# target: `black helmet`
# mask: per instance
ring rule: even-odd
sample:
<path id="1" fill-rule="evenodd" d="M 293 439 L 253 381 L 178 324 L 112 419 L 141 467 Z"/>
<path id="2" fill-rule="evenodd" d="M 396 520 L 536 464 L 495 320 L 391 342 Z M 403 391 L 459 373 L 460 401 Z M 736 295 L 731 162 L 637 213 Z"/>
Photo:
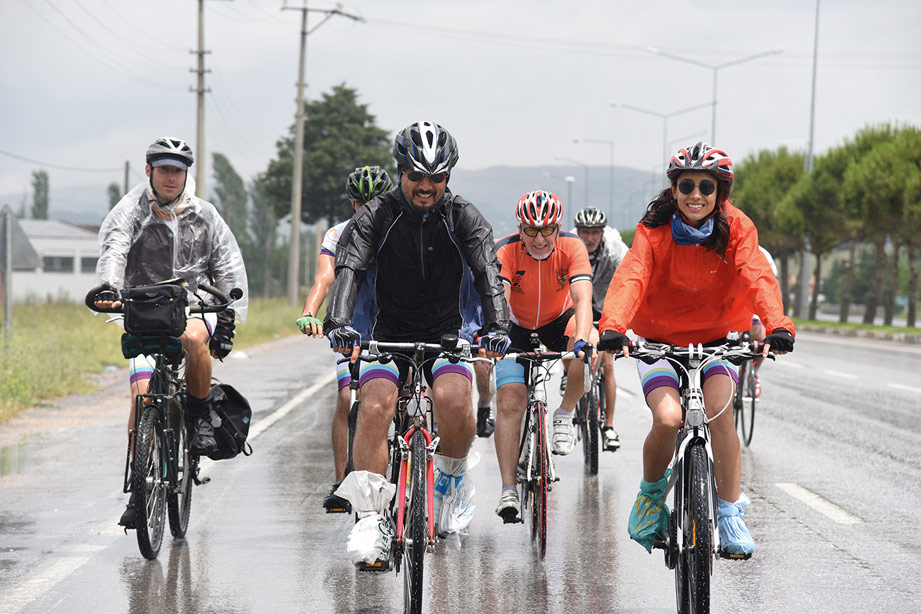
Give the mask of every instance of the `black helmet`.
<path id="1" fill-rule="evenodd" d="M 604 228 L 606 225 L 606 216 L 604 212 L 594 207 L 589 207 L 579 211 L 574 218 L 574 225 L 578 228 Z"/>
<path id="2" fill-rule="evenodd" d="M 449 173 L 458 160 L 459 156 L 456 141 L 445 128 L 432 122 L 417 122 L 405 128 L 396 135 L 393 148 L 393 155 L 399 168 L 419 171 L 428 174 Z"/>
<path id="3" fill-rule="evenodd" d="M 166 165 L 179 167 L 186 171 L 193 164 L 194 160 L 192 150 L 186 142 L 180 139 L 168 137 L 161 137 L 154 142 L 148 149 L 146 153 L 146 160 L 147 164 L 153 167 Z"/>
<path id="4" fill-rule="evenodd" d="M 392 182 L 387 172 L 379 166 L 365 166 L 355 169 L 349 176 L 346 183 L 346 193 L 349 199 L 353 201 L 367 202 L 374 197 L 387 191 L 393 187 Z"/>
<path id="5" fill-rule="evenodd" d="M 719 181 L 727 182 L 731 186 L 733 179 L 732 161 L 725 152 L 714 148 L 701 141 L 690 147 L 681 149 L 671 158 L 666 175 L 670 181 L 674 182 L 681 173 L 687 171 L 700 171 L 709 172 Z"/>

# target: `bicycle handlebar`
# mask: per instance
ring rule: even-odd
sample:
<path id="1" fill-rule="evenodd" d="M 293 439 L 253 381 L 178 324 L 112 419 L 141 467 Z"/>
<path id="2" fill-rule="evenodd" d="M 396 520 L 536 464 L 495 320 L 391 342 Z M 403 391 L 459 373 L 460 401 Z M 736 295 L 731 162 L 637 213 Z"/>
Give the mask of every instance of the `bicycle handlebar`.
<path id="1" fill-rule="evenodd" d="M 96 305 L 96 301 L 124 302 L 122 293 L 106 281 L 89 290 L 85 298 L 85 304 L 90 310 L 101 313 L 124 313 L 124 306 L 103 308 Z M 211 313 L 221 312 L 228 308 L 230 304 L 242 297 L 242 290 L 234 287 L 230 292 L 230 297 L 211 285 L 202 282 L 198 287 L 217 299 L 218 303 L 211 305 L 202 304 L 190 306 L 188 311 L 192 314 Z"/>
<path id="2" fill-rule="evenodd" d="M 682 346 L 644 341 L 642 342 L 631 342 L 629 347 L 630 356 L 638 359 L 676 357 L 701 360 L 719 355 L 724 359 L 735 364 L 745 360 L 758 358 L 762 356 L 756 342 L 748 342 L 732 341 L 716 346 L 692 345 Z M 768 358 L 775 359 L 775 355 L 769 352 Z M 618 353 L 614 358 L 622 358 L 624 354 Z"/>

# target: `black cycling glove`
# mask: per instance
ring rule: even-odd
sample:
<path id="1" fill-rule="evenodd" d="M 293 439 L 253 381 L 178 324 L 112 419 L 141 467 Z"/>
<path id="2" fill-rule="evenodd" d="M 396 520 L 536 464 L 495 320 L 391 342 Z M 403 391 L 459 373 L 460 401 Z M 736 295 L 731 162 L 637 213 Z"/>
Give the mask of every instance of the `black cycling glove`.
<path id="1" fill-rule="evenodd" d="M 761 345 L 769 344 L 772 351 L 792 352 L 794 344 L 794 336 L 787 330 L 782 328 L 778 328 L 765 338 Z"/>
<path id="2" fill-rule="evenodd" d="M 624 334 L 614 330 L 608 330 L 601 333 L 597 347 L 599 351 L 621 352 L 624 345 L 630 347 L 630 339 Z"/>
<path id="3" fill-rule="evenodd" d="M 214 352 L 217 358 L 223 359 L 231 352 L 233 345 L 232 339 L 235 333 L 235 313 L 233 309 L 229 308 L 221 312 L 217 313 L 217 324 L 209 342 L 209 349 Z"/>
<path id="4" fill-rule="evenodd" d="M 510 338 L 505 332 L 499 331 L 496 331 L 480 336 L 478 346 L 489 352 L 496 352 L 503 356 L 509 349 L 511 342 Z"/>
<path id="5" fill-rule="evenodd" d="M 350 326 L 341 326 L 328 331 L 326 336 L 330 340 L 331 348 L 336 349 L 349 348 L 361 343 L 361 335 L 354 329 Z"/>

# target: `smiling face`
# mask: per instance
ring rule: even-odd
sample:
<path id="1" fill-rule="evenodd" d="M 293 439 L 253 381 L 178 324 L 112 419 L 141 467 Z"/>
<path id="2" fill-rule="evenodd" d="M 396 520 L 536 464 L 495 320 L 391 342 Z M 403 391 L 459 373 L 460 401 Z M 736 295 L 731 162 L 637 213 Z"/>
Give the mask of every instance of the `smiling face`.
<path id="1" fill-rule="evenodd" d="M 531 256 L 537 260 L 543 260 L 549 257 L 554 249 L 556 240 L 559 235 L 559 225 L 554 225 L 551 227 L 545 227 L 538 230 L 533 227 L 519 226 L 519 232 L 522 243 L 529 254 Z M 546 228 L 552 228 L 553 232 L 546 236 L 540 231 Z M 527 227 L 531 233 L 536 230 L 536 236 L 532 237 L 524 231 Z"/>
<path id="2" fill-rule="evenodd" d="M 432 181 L 429 175 L 422 174 L 421 180 L 415 182 L 410 180 L 408 175 L 408 171 L 404 170 L 401 173 L 401 187 L 404 194 L 411 204 L 422 209 L 430 209 L 441 199 L 444 194 L 447 182 L 436 183 Z"/>
<path id="3" fill-rule="evenodd" d="M 716 187 L 717 182 L 710 173 L 698 171 L 682 172 L 671 189 L 673 197 L 677 200 L 677 208 L 688 222 L 696 224 L 709 216 L 715 208 L 718 190 L 713 189 L 709 195 L 703 194 L 700 187 L 703 182 L 710 182 Z M 683 182 L 691 182 L 687 186 L 694 185 L 690 193 L 686 194 L 679 188 Z"/>
<path id="4" fill-rule="evenodd" d="M 170 203 L 176 199 L 182 192 L 185 186 L 187 171 L 174 166 L 166 165 L 153 167 L 146 165 L 146 172 L 156 193 L 162 200 L 164 204 Z"/>

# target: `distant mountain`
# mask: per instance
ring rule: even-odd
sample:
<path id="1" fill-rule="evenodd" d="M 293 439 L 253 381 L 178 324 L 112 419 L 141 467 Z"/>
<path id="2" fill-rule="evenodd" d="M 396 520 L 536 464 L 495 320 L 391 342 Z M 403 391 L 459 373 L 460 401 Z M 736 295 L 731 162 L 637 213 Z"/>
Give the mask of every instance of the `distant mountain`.
<path id="1" fill-rule="evenodd" d="M 475 204 L 492 224 L 497 238 L 513 231 L 516 224 L 514 213 L 515 204 L 525 192 L 536 189 L 544 189 L 554 192 L 563 200 L 565 221 L 564 227 L 571 227 L 574 213 L 585 205 L 585 168 L 568 166 L 543 166 L 539 167 L 494 167 L 478 170 L 457 169 L 450 183 L 451 190 Z M 658 175 L 630 168 L 616 167 L 614 171 L 614 210 L 612 215 L 610 204 L 609 179 L 610 167 L 589 167 L 590 184 L 588 192 L 589 204 L 605 211 L 608 215 L 610 224 L 621 230 L 633 229 L 654 192 L 665 185 Z M 58 187 L 51 183 L 49 218 L 79 224 L 98 225 L 109 211 L 106 185 Z M 0 205 L 7 204 L 18 213 L 24 194 L 0 195 Z M 563 178 L 570 175 L 575 178 L 569 195 L 570 186 Z M 31 194 L 25 195 L 27 217 L 31 201 Z"/>

